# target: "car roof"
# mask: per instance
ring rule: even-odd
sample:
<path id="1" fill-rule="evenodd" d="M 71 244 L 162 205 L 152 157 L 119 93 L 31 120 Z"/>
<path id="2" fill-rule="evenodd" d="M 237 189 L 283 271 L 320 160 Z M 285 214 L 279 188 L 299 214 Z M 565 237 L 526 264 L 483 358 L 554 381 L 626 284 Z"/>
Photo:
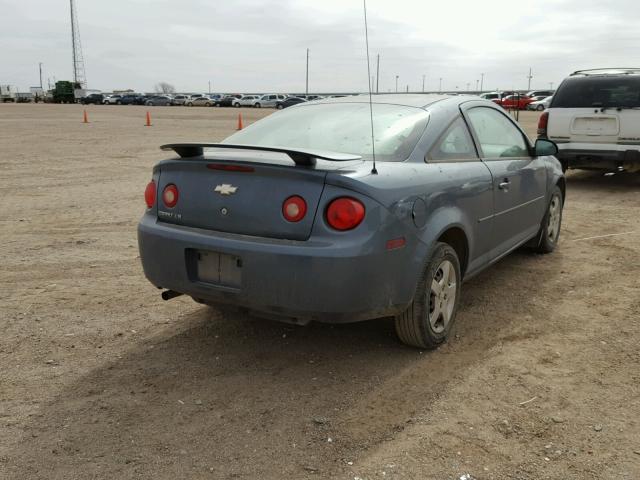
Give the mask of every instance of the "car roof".
<path id="1" fill-rule="evenodd" d="M 635 75 L 640 74 L 640 68 L 601 68 L 599 69 L 579 70 L 572 73 L 570 76 L 582 76 L 605 75 Z"/>
<path id="2" fill-rule="evenodd" d="M 465 98 L 465 96 L 455 96 L 443 94 L 374 94 L 370 97 L 373 104 L 391 104 L 415 107 L 426 107 L 440 101 L 458 98 Z M 343 97 L 323 99 L 313 103 L 369 103 L 369 94 L 362 94 Z"/>

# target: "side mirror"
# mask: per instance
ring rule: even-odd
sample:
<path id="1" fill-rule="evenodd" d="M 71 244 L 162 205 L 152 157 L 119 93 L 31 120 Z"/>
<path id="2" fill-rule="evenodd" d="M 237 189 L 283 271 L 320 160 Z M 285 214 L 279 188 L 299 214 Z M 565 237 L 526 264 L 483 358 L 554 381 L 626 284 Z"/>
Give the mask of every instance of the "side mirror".
<path id="1" fill-rule="evenodd" d="M 534 152 L 535 156 L 547 156 L 556 155 L 558 152 L 558 147 L 554 142 L 547 139 L 537 139 L 534 148 Z"/>

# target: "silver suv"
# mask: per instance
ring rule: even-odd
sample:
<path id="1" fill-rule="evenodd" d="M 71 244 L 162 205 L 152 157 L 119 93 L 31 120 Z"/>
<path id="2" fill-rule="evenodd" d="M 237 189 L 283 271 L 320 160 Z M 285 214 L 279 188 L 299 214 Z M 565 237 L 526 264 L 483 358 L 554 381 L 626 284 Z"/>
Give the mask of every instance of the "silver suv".
<path id="1" fill-rule="evenodd" d="M 541 115 L 538 127 L 539 138 L 547 138 L 557 143 L 559 150 L 557 157 L 561 162 L 564 170 L 568 168 L 614 170 L 640 171 L 640 68 L 602 69 L 576 71 L 564 80 L 554 95 L 548 110 Z"/>
<path id="2" fill-rule="evenodd" d="M 275 108 L 278 101 L 282 101 L 286 99 L 286 96 L 281 94 L 266 94 L 261 96 L 258 100 L 255 101 L 254 106 L 257 108 L 268 107 Z"/>

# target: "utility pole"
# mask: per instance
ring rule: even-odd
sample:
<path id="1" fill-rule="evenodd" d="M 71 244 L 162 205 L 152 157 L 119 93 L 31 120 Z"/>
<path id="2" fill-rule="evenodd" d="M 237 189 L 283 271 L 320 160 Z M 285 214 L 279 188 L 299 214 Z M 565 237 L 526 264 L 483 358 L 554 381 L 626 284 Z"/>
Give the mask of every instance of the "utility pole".
<path id="1" fill-rule="evenodd" d="M 531 88 L 531 79 L 533 78 L 532 74 L 532 70 L 530 66 L 528 77 L 527 75 L 528 81 L 528 88 L 529 92 Z"/>
<path id="2" fill-rule="evenodd" d="M 486 74 L 482 73 L 481 73 L 480 90 L 481 93 L 483 90 L 484 75 Z"/>
<path id="3" fill-rule="evenodd" d="M 550 88 L 552 91 L 553 89 L 553 82 L 549 82 Z"/>
<path id="4" fill-rule="evenodd" d="M 41 90 L 43 86 L 42 77 L 42 67 L 43 63 L 41 62 L 39 62 L 39 76 L 40 84 L 40 88 Z"/>
<path id="5" fill-rule="evenodd" d="M 406 88 L 406 93 L 410 92 L 409 91 L 409 86 L 407 83 Z"/>
<path id="6" fill-rule="evenodd" d="M 208 84 L 208 93 L 211 94 L 211 82 L 209 79 Z"/>
<path id="7" fill-rule="evenodd" d="M 443 80 L 441 76 L 439 79 L 439 93 L 443 92 L 442 91 L 442 80 Z"/>
<path id="8" fill-rule="evenodd" d="M 470 84 L 471 83 L 467 82 L 466 87 L 466 91 L 469 92 L 470 90 Z"/>
<path id="9" fill-rule="evenodd" d="M 380 76 L 379 72 L 380 62 L 380 56 L 378 53 L 377 58 L 376 79 L 376 93 L 380 92 L 379 91 L 379 80 Z"/>
<path id="10" fill-rule="evenodd" d="M 398 83 L 399 75 L 396 75 L 395 78 L 395 92 L 398 93 Z"/>
<path id="11" fill-rule="evenodd" d="M 425 91 L 425 81 L 426 75 L 423 74 L 422 77 L 422 93 L 426 92 Z"/>
<path id="12" fill-rule="evenodd" d="M 309 89 L 309 48 L 307 48 L 306 53 L 306 81 L 305 94 L 308 95 Z"/>
<path id="13" fill-rule="evenodd" d="M 477 78 L 476 81 L 476 85 L 475 89 L 477 93 L 478 90 L 479 81 Z"/>

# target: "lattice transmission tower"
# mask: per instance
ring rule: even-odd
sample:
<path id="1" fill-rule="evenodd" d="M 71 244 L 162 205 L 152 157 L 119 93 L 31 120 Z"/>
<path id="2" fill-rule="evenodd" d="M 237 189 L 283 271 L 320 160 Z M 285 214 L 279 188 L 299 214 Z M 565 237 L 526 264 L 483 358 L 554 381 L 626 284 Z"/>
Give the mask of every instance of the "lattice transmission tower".
<path id="1" fill-rule="evenodd" d="M 76 10 L 74 0 L 70 0 L 71 31 L 72 37 L 73 68 L 74 82 L 79 83 L 82 88 L 86 88 L 86 77 L 79 30 Z"/>

